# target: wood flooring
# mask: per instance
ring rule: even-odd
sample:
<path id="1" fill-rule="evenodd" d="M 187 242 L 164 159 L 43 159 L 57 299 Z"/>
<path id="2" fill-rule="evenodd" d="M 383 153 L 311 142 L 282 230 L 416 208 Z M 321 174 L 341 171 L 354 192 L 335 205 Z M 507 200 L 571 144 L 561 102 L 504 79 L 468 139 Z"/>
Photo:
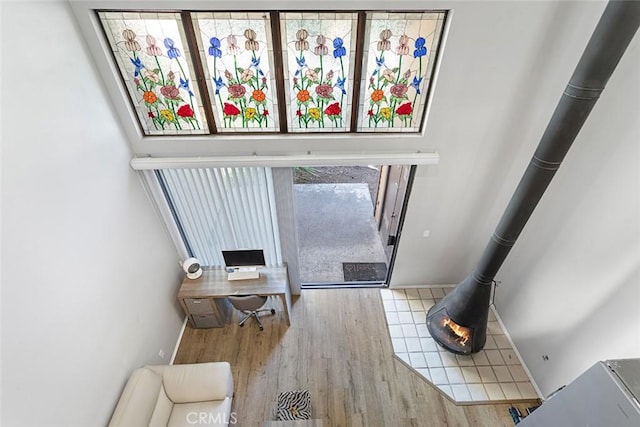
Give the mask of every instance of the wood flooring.
<path id="1" fill-rule="evenodd" d="M 231 364 L 235 383 L 235 394 L 232 409 L 236 414 L 239 426 L 259 427 L 273 419 L 273 410 L 279 391 L 310 389 L 314 418 L 322 420 L 324 426 L 348 427 L 469 426 L 513 426 L 507 404 L 495 405 L 457 406 L 439 393 L 435 388 L 394 357 L 390 339 L 388 335 L 379 291 L 375 289 L 306 290 L 294 301 L 290 327 L 286 326 L 283 313 L 261 317 L 265 330 L 260 332 L 255 321 L 251 318 L 243 328 L 234 321 L 223 328 L 193 329 L 187 326 L 175 358 L 175 364 L 227 361 Z M 268 303 L 280 311 L 280 302 L 271 297 Z"/>

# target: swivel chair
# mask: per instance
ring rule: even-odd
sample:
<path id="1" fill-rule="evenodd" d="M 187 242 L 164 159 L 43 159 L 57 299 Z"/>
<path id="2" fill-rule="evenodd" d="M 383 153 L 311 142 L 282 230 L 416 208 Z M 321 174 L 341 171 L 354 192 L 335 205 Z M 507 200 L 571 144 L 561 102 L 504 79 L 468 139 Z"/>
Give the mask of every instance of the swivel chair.
<path id="1" fill-rule="evenodd" d="M 258 315 L 259 312 L 269 311 L 273 314 L 275 314 L 275 309 L 260 309 L 266 302 L 268 298 L 267 296 L 251 295 L 244 295 L 242 296 L 234 295 L 232 296 L 228 296 L 229 301 L 234 308 L 246 315 L 239 323 L 239 327 L 243 327 L 245 323 L 249 318 L 253 317 L 257 322 L 261 331 L 264 329 Z"/>

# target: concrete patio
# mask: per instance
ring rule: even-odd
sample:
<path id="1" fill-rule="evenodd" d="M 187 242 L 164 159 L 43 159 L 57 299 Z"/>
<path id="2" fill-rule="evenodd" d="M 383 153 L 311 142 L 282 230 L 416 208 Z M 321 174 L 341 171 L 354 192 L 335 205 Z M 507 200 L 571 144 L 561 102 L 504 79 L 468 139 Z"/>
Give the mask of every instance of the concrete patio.
<path id="1" fill-rule="evenodd" d="M 342 262 L 386 262 L 385 253 L 379 237 L 373 215 L 373 204 L 367 184 L 362 183 L 350 184 L 294 184 L 294 199 L 296 215 L 296 229 L 298 238 L 300 274 L 302 283 L 344 283 Z"/>

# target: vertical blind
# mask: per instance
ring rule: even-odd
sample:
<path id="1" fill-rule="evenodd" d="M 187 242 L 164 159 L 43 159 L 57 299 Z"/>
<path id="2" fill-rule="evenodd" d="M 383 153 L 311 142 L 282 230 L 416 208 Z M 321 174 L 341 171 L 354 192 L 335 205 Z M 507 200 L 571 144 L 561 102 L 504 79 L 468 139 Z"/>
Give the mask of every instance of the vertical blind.
<path id="1" fill-rule="evenodd" d="M 158 174 L 186 245 L 191 255 L 199 259 L 202 265 L 218 267 L 225 265 L 220 251 L 238 249 L 263 249 L 267 265 L 282 265 L 271 168 L 254 167 L 230 168 L 171 169 L 159 170 Z"/>

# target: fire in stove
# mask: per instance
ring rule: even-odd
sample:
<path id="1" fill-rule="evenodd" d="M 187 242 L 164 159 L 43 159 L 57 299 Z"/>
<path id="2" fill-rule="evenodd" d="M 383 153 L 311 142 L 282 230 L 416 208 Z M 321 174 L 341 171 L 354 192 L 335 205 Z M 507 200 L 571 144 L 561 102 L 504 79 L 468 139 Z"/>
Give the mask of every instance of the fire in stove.
<path id="1" fill-rule="evenodd" d="M 469 329 L 461 326 L 455 323 L 454 321 L 447 317 L 443 317 L 442 324 L 443 327 L 447 327 L 457 338 L 454 340 L 461 345 L 466 345 L 469 340 L 471 336 Z"/>

